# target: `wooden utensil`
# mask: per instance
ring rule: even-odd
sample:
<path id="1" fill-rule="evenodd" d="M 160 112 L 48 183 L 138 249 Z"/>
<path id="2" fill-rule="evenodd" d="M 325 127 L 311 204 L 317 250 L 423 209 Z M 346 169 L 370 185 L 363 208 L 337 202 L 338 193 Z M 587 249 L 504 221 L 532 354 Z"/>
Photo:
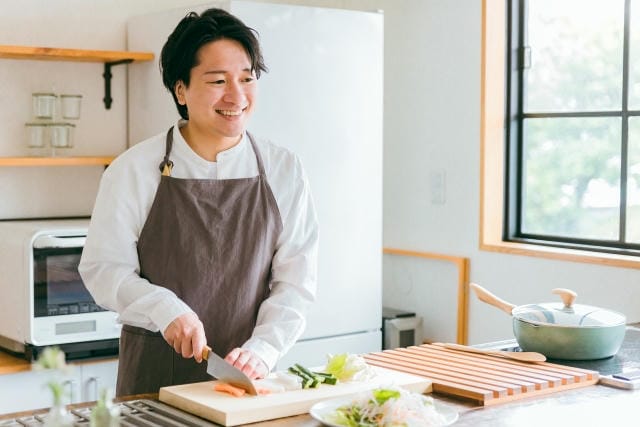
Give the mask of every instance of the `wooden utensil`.
<path id="1" fill-rule="evenodd" d="M 530 363 L 541 362 L 546 361 L 546 357 L 543 354 L 535 352 L 515 352 L 496 350 L 488 350 L 450 343 L 445 343 L 442 347 L 455 350 L 488 355 L 501 357 Z"/>

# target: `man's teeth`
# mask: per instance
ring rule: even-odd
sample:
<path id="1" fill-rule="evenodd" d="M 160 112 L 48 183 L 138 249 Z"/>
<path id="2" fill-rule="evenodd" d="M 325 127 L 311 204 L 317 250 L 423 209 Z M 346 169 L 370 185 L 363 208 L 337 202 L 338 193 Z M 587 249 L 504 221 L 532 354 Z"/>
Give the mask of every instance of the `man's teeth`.
<path id="1" fill-rule="evenodd" d="M 220 110 L 217 110 L 217 112 L 223 115 L 228 116 L 237 116 L 241 114 L 243 112 L 241 111 Z"/>

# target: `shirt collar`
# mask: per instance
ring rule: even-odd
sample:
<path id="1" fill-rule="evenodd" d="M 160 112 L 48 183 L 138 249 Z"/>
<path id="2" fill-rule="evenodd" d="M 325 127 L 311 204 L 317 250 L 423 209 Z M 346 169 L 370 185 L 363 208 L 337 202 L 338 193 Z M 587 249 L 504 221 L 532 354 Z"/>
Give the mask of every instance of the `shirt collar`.
<path id="1" fill-rule="evenodd" d="M 180 127 L 186 125 L 187 121 L 180 118 L 174 127 L 173 132 L 173 149 L 177 155 L 184 156 L 188 161 L 192 161 L 202 165 L 210 166 L 210 165 L 218 163 L 216 162 L 212 162 L 205 159 L 198 155 L 188 144 L 179 130 Z M 232 147 L 219 153 L 217 157 L 218 161 L 223 157 L 228 158 L 236 156 L 244 150 L 248 143 L 248 137 L 246 131 L 244 131 L 240 142 Z"/>

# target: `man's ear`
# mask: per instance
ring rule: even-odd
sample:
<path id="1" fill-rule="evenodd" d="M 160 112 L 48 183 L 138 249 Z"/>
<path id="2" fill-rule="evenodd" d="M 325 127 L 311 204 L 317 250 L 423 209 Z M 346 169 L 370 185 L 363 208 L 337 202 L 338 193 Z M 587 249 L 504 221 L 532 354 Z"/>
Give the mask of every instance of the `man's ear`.
<path id="1" fill-rule="evenodd" d="M 186 101 L 185 94 L 186 87 L 183 81 L 180 80 L 175 84 L 174 91 L 175 94 L 179 104 L 182 105 L 186 105 Z"/>

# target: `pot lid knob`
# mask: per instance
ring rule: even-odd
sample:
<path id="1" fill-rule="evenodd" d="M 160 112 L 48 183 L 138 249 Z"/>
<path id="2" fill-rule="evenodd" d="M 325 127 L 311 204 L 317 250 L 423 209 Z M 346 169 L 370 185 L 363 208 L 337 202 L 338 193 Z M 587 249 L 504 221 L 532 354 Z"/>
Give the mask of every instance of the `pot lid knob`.
<path id="1" fill-rule="evenodd" d="M 552 293 L 555 294 L 559 295 L 563 302 L 565 306 L 565 308 L 571 308 L 577 296 L 577 293 L 571 290 L 563 288 L 556 288 L 552 290 Z"/>

